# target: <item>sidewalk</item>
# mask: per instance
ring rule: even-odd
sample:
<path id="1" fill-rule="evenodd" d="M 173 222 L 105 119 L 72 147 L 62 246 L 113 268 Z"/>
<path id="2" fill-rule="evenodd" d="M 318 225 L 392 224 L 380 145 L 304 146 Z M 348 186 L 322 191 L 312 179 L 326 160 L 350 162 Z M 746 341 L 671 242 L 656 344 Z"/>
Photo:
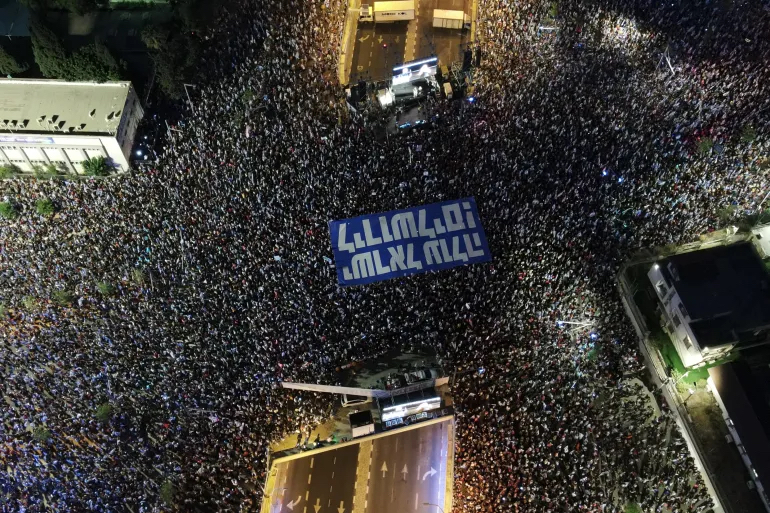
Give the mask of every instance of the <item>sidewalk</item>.
<path id="1" fill-rule="evenodd" d="M 737 513 L 723 507 L 724 495 L 718 488 L 712 470 L 708 468 L 703 450 L 696 443 L 697 438 L 693 434 L 691 425 L 683 420 L 682 416 L 687 417 L 687 413 L 684 409 L 680 397 L 665 372 L 665 367 L 658 353 L 650 344 L 649 337 L 650 333 L 646 326 L 644 319 L 634 302 L 630 286 L 627 281 L 626 272 L 632 263 L 627 263 L 622 266 L 618 276 L 618 290 L 627 315 L 631 320 L 639 339 L 639 345 L 647 366 L 651 375 L 656 388 L 660 388 L 669 407 L 675 414 L 676 423 L 701 474 L 714 503 L 713 513 Z M 638 264 L 647 261 L 652 262 L 658 258 L 651 257 L 633 263 Z"/>
<path id="2" fill-rule="evenodd" d="M 349 0 L 348 6 L 346 12 L 342 35 L 340 41 L 340 51 L 338 65 L 338 78 L 340 85 L 344 86 L 348 84 L 353 61 L 353 55 L 355 47 L 355 38 L 357 31 L 361 0 Z"/>

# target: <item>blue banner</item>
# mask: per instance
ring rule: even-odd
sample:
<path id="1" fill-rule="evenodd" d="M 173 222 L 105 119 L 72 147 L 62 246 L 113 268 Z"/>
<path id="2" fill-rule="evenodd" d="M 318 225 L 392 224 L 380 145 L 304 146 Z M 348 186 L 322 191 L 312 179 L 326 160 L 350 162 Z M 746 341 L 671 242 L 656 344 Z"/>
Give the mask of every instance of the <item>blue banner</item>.
<path id="1" fill-rule="evenodd" d="M 339 283 L 345 286 L 364 284 L 424 272 L 446 269 L 467 264 L 490 261 L 491 256 L 473 197 L 404 209 L 330 222 L 330 231 Z"/>

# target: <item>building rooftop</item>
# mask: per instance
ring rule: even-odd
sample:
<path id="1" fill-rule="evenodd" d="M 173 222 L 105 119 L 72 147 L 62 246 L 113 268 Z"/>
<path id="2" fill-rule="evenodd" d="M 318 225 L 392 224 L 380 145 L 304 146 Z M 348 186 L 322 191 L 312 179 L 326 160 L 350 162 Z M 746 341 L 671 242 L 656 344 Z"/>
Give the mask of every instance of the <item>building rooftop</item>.
<path id="1" fill-rule="evenodd" d="M 709 368 L 709 374 L 724 407 L 756 472 L 756 476 L 766 491 L 770 490 L 770 368 L 766 365 L 751 365 L 745 358 L 731 363 Z"/>
<path id="2" fill-rule="evenodd" d="M 741 334 L 770 326 L 770 278 L 756 252 L 749 242 L 674 255 L 662 261 L 660 268 L 667 281 L 673 284 L 691 319 L 691 328 L 703 345 L 715 345 L 719 343 L 732 342 L 731 337 L 741 339 Z"/>
<path id="3" fill-rule="evenodd" d="M 130 82 L 109 82 L 105 83 L 85 82 L 69 82 L 57 80 L 33 79 L 0 79 L 0 133 L 42 133 L 55 132 L 65 134 L 75 133 L 104 134 L 113 133 L 117 130 L 131 86 Z"/>

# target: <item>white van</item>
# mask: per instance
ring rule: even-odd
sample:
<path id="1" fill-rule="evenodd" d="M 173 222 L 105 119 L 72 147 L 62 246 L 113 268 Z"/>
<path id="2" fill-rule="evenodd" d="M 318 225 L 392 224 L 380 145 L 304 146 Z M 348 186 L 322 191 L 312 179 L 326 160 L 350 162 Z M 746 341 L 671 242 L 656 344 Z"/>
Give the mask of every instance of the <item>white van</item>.
<path id="1" fill-rule="evenodd" d="M 360 8 L 359 18 L 359 22 L 374 22 L 373 8 L 367 4 L 363 4 Z"/>

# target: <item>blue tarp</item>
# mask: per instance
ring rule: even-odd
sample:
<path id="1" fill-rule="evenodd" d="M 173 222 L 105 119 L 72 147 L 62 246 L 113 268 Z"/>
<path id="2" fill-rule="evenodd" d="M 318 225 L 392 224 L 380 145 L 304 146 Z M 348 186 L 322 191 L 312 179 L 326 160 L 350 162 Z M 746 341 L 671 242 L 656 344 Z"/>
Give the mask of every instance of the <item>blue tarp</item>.
<path id="1" fill-rule="evenodd" d="M 364 284 L 429 271 L 446 269 L 467 264 L 490 261 L 491 256 L 473 197 L 330 222 L 332 244 L 339 283 L 345 286 Z"/>

